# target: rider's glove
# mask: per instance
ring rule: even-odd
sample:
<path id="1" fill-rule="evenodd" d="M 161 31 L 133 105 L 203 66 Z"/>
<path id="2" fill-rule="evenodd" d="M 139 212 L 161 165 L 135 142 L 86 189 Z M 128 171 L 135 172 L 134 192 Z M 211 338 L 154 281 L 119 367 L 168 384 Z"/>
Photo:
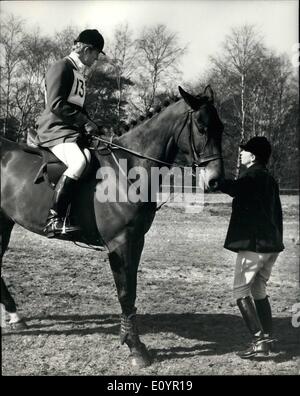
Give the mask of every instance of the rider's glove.
<path id="1" fill-rule="evenodd" d="M 89 120 L 86 124 L 85 122 L 84 129 L 87 134 L 97 133 L 99 131 L 99 127 L 92 121 Z"/>

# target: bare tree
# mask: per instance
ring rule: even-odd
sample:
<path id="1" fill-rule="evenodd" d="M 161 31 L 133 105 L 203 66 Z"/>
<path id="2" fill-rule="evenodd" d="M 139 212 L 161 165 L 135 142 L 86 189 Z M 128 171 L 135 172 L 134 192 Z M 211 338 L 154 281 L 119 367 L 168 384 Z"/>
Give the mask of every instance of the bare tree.
<path id="1" fill-rule="evenodd" d="M 16 87 L 15 100 L 16 106 L 19 110 L 18 121 L 19 121 L 18 136 L 24 135 L 26 130 L 35 123 L 36 118 L 40 114 L 44 107 L 44 77 L 46 72 L 50 65 L 55 60 L 56 44 L 49 38 L 41 36 L 40 30 L 36 28 L 36 31 L 25 35 L 22 50 L 19 55 L 21 60 L 20 67 L 21 72 L 17 81 L 16 82 Z"/>
<path id="2" fill-rule="evenodd" d="M 168 31 L 165 25 L 160 24 L 153 27 L 144 29 L 139 39 L 137 39 L 137 48 L 139 52 L 139 75 L 138 79 L 139 83 L 141 100 L 145 111 L 147 112 L 154 104 L 158 89 L 167 81 L 170 83 L 174 78 L 174 74 L 179 74 L 178 66 L 181 58 L 186 51 L 187 47 L 179 46 L 177 34 Z"/>
<path id="3" fill-rule="evenodd" d="M 219 56 L 211 58 L 215 70 L 225 78 L 230 76 L 231 84 L 227 87 L 231 91 L 234 107 L 238 115 L 240 122 L 240 140 L 243 141 L 248 137 L 246 131 L 245 125 L 249 109 L 249 97 L 254 87 L 249 85 L 253 83 L 252 75 L 257 69 L 265 49 L 261 43 L 262 40 L 254 25 L 243 25 L 243 26 L 232 29 L 230 34 L 226 37 L 223 45 L 224 51 Z M 240 170 L 240 150 L 237 159 L 236 178 L 239 174 Z M 236 99 L 239 99 L 237 103 Z"/>
<path id="4" fill-rule="evenodd" d="M 297 96 L 293 91 L 293 80 L 295 80 L 290 62 L 288 58 L 284 56 L 278 56 L 268 52 L 261 60 L 261 66 L 254 77 L 257 82 L 255 91 L 253 91 L 252 105 L 250 113 L 250 120 L 252 123 L 252 135 L 264 135 L 272 142 L 273 150 L 273 154 L 270 163 L 270 167 L 278 177 L 279 182 L 284 173 L 285 165 L 293 157 L 293 153 L 297 150 L 297 144 L 293 136 L 296 132 L 289 120 L 297 101 Z M 285 158 L 288 151 L 290 158 Z"/>
<path id="5" fill-rule="evenodd" d="M 122 120 L 122 106 L 127 100 L 126 96 L 131 77 L 136 68 L 137 62 L 136 63 L 137 54 L 135 46 L 135 42 L 133 39 L 133 32 L 129 29 L 128 24 L 124 24 L 115 29 L 113 41 L 110 45 L 110 52 L 111 54 L 110 63 L 114 71 L 118 90 L 117 88 L 118 102 L 117 109 L 119 124 Z"/>
<path id="6" fill-rule="evenodd" d="M 1 69 L 1 103 L 0 101 L 1 118 L 3 121 L 3 135 L 5 136 L 7 133 L 8 122 L 13 115 L 12 112 L 13 108 L 12 97 L 14 88 L 13 87 L 14 80 L 16 77 L 18 70 L 18 66 L 21 62 L 20 53 L 22 49 L 24 38 L 24 21 L 21 19 L 12 15 L 7 15 L 2 18 L 2 24 L 0 34 L 0 57 L 1 61 L 0 65 Z"/>
<path id="7" fill-rule="evenodd" d="M 8 123 L 13 123 L 13 129 L 10 137 L 17 140 L 21 138 L 25 139 L 27 129 L 35 124 L 36 119 L 44 107 L 44 76 L 51 63 L 58 59 L 70 51 L 72 38 L 73 40 L 77 33 L 75 28 L 69 27 L 56 34 L 54 39 L 48 37 L 42 36 L 39 27 L 27 34 L 25 30 L 25 22 L 21 19 L 9 15 L 3 18 L 0 35 L 1 61 L 1 99 L 0 106 L 3 129 L 3 134 L 7 136 L 7 131 Z"/>
<path id="8" fill-rule="evenodd" d="M 57 59 L 63 58 L 69 54 L 74 43 L 74 41 L 80 32 L 80 30 L 78 27 L 71 25 L 67 26 L 67 27 L 60 31 L 56 32 L 53 39 L 57 44 L 55 56 L 56 60 Z"/>
<path id="9" fill-rule="evenodd" d="M 232 29 L 233 34 L 227 37 L 222 51 L 219 55 L 212 58 L 212 67 L 203 79 L 203 85 L 210 83 L 218 94 L 217 104 L 220 116 L 225 125 L 223 144 L 226 170 L 230 175 L 238 176 L 240 169 L 239 155 L 237 160 L 235 153 L 239 154 L 239 145 L 241 140 L 247 140 L 254 136 L 266 136 L 271 142 L 273 149 L 273 153 L 269 164 L 269 168 L 281 184 L 287 186 L 295 185 L 297 171 L 297 129 L 296 125 L 297 101 L 297 90 L 292 87 L 297 85 L 291 64 L 288 58 L 282 55 L 278 56 L 264 47 L 263 42 L 253 27 Z M 291 181 L 286 176 L 286 166 L 290 168 Z M 236 31 L 240 31 L 241 37 L 237 36 Z M 248 37 L 253 28 L 253 34 Z"/>

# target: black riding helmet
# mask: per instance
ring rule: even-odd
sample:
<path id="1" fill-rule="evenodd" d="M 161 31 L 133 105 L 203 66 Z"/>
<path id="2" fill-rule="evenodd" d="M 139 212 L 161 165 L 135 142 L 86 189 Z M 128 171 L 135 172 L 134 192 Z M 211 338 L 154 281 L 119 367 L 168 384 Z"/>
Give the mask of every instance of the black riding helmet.
<path id="1" fill-rule="evenodd" d="M 267 164 L 270 157 L 272 151 L 271 146 L 269 142 L 265 137 L 261 136 L 257 136 L 252 138 L 245 144 L 241 144 L 240 147 L 243 150 L 250 152 L 256 156 L 259 161 L 265 164 Z"/>
<path id="2" fill-rule="evenodd" d="M 100 34 L 98 30 L 94 29 L 86 29 L 80 33 L 78 37 L 73 41 L 75 45 L 78 41 L 79 42 L 90 45 L 94 47 L 98 50 L 105 55 L 103 51 L 104 43 L 104 39 L 102 35 Z"/>

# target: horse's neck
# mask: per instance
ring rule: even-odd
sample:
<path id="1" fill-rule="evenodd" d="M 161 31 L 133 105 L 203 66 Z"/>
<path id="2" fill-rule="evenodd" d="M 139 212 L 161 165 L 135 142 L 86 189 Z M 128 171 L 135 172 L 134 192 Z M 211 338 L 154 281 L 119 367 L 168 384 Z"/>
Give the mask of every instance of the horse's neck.
<path id="1" fill-rule="evenodd" d="M 131 150 L 133 150 L 145 156 L 153 158 L 162 161 L 166 161 L 167 149 L 168 144 L 177 130 L 183 122 L 183 116 L 179 116 L 183 111 L 179 112 L 179 102 L 169 107 L 163 112 L 156 115 L 142 124 L 136 127 L 131 131 L 125 134 L 118 139 L 118 144 Z M 138 162 L 141 160 L 137 157 L 133 158 L 133 162 Z"/>

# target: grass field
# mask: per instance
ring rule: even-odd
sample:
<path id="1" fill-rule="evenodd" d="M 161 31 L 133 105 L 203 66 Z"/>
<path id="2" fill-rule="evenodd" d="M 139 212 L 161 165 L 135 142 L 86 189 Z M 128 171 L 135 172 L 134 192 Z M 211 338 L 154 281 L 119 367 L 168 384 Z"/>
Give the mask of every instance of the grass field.
<path id="1" fill-rule="evenodd" d="M 250 340 L 231 293 L 235 255 L 222 248 L 230 216 L 230 200 L 221 198 L 220 194 L 207 200 L 203 211 L 197 214 L 190 210 L 193 205 L 166 205 L 158 212 L 152 227 L 147 235 L 138 275 L 137 307 L 141 337 L 148 347 L 154 359 L 153 364 L 137 373 L 141 375 L 174 375 L 299 374 L 300 330 L 291 325 L 292 307 L 299 299 L 299 248 L 298 197 L 282 197 L 284 213 L 284 241 L 286 248 L 275 265 L 269 287 L 274 317 L 275 335 L 278 339 L 278 352 L 267 361 L 242 361 L 234 354 Z M 80 248 L 69 242 L 51 241 L 16 227 L 13 233 L 9 250 L 5 256 L 2 273 L 17 301 L 20 311 L 27 321 L 29 328 L 23 331 L 6 331 L 2 339 L 2 375 L 125 375 L 136 374 L 127 364 L 128 348 L 119 344 L 119 318 L 120 310 L 113 281 L 106 254 Z"/>

